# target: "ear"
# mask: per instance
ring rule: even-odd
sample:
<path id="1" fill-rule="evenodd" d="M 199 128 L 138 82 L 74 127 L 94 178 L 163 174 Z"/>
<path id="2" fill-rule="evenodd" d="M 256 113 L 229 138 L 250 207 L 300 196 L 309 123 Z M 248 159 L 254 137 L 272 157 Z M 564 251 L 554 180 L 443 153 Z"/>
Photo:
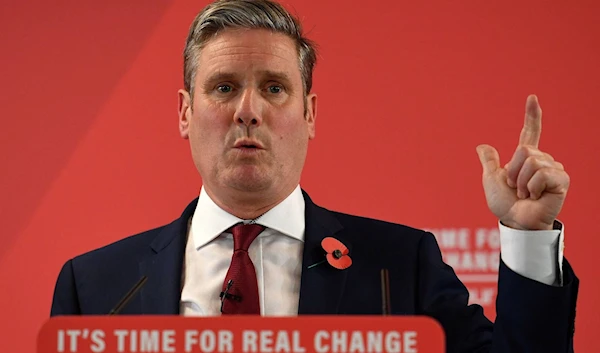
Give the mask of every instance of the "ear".
<path id="1" fill-rule="evenodd" d="M 192 115 L 192 103 L 190 95 L 186 90 L 180 89 L 178 92 L 178 107 L 179 125 L 179 129 L 181 137 L 185 139 L 189 139 L 189 126 Z"/>
<path id="2" fill-rule="evenodd" d="M 312 93 L 307 96 L 306 101 L 306 113 L 305 117 L 307 124 L 308 131 L 308 135 L 311 140 L 315 138 L 315 124 L 317 112 L 317 94 Z"/>

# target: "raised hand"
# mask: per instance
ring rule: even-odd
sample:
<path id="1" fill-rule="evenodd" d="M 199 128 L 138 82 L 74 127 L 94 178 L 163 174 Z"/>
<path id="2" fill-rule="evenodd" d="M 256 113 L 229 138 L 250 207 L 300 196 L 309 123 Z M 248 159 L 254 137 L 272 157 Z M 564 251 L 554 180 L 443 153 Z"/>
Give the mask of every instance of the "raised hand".
<path id="1" fill-rule="evenodd" d="M 511 160 L 504 167 L 500 167 L 500 158 L 496 149 L 488 145 L 477 146 L 477 150 L 483 169 L 483 185 L 488 206 L 494 215 L 506 226 L 517 229 L 530 230 L 543 230 L 552 229 L 554 222 L 562 207 L 570 184 L 570 179 L 562 164 L 554 160 L 552 156 L 538 149 L 541 132 L 541 126 L 542 112 L 536 96 L 531 94 L 527 99 L 524 125 L 520 137 L 519 143 Z"/>

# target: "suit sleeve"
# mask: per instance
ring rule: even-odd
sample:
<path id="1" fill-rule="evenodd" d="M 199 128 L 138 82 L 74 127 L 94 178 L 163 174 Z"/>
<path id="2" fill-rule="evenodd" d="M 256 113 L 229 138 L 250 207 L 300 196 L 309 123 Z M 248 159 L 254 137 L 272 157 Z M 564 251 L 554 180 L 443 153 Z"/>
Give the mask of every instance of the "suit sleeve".
<path id="1" fill-rule="evenodd" d="M 440 250 L 432 234 L 428 233 L 420 241 L 418 265 L 419 313 L 433 317 L 442 325 L 446 334 L 446 348 L 448 353 L 497 353 L 524 352 L 567 353 L 572 352 L 572 324 L 574 316 L 578 282 L 568 263 L 564 268 L 565 283 L 564 287 L 553 287 L 523 277 L 512 271 L 502 263 L 500 264 L 497 303 L 497 317 L 494 325 L 485 316 L 480 305 L 468 305 L 468 291 L 458 278 L 451 267 L 443 262 Z"/>
<path id="2" fill-rule="evenodd" d="M 441 324 L 446 335 L 446 353 L 476 353 L 491 352 L 493 337 L 493 324 L 485 317 L 482 306 L 477 305 L 468 305 L 469 295 L 467 289 L 458 278 L 452 268 L 443 262 L 440 250 L 434 237 L 431 233 L 426 233 L 421 240 L 419 245 L 418 268 L 418 313 L 433 317 Z"/>
<path id="3" fill-rule="evenodd" d="M 563 263 L 563 286 L 559 287 L 547 285 L 524 277 L 510 270 L 504 263 L 500 264 L 497 304 L 497 316 L 494 328 L 494 352 L 530 351 L 535 352 L 558 352 L 562 353 L 573 352 L 573 341 L 575 313 L 579 282 L 566 258 Z"/>
<path id="4" fill-rule="evenodd" d="M 74 275 L 72 260 L 68 260 L 62 268 L 59 274 L 55 287 L 50 316 L 65 315 L 77 315 L 81 314 Z"/>

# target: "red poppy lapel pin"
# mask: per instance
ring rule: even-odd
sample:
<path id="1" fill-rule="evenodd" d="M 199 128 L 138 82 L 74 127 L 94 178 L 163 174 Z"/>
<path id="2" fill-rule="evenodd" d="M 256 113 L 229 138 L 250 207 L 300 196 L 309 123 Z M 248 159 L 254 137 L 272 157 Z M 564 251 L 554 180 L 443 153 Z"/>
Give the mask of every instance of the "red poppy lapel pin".
<path id="1" fill-rule="evenodd" d="M 309 269 L 325 262 L 326 261 L 333 267 L 338 269 L 343 270 L 350 267 L 352 263 L 352 260 L 349 255 L 349 250 L 343 243 L 336 239 L 332 237 L 327 237 L 322 240 L 321 245 L 326 253 L 326 259 L 315 264 L 308 266 Z"/>

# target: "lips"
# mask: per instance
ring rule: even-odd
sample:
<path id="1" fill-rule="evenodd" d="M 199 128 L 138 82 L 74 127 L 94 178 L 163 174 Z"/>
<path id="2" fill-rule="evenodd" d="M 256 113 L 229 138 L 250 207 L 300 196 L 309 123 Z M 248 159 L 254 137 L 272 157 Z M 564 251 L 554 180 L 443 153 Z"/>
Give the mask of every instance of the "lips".
<path id="1" fill-rule="evenodd" d="M 254 140 L 248 139 L 237 140 L 233 147 L 235 148 L 242 149 L 264 149 L 264 148 L 260 142 Z"/>

